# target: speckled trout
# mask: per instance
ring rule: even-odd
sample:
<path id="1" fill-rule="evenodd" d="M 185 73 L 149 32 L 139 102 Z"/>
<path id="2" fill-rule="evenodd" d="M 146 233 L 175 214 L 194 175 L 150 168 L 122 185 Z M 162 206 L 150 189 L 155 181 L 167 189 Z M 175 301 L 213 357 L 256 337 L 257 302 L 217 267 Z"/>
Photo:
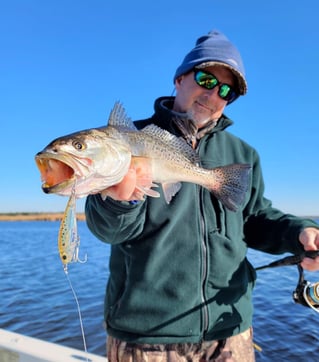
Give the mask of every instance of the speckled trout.
<path id="1" fill-rule="evenodd" d="M 141 194 L 159 198 L 160 194 L 153 188 L 161 184 L 166 202 L 170 203 L 173 197 L 180 189 L 182 182 L 195 183 L 211 191 L 229 210 L 236 211 L 244 201 L 249 182 L 250 164 L 234 164 L 208 169 L 199 166 L 200 162 L 197 154 L 184 140 L 152 124 L 138 131 L 129 116 L 128 118 L 122 105 L 117 102 L 111 112 L 107 126 L 83 130 L 55 139 L 35 156 L 37 166 L 41 174 L 42 188 L 45 193 L 52 193 L 67 196 L 71 196 L 73 184 L 77 185 L 75 191 L 77 198 L 100 192 L 104 199 L 107 195 L 107 188 L 119 183 L 127 173 L 132 163 L 136 165 L 137 173 L 141 175 L 138 179 L 136 187 L 141 190 Z M 151 187 L 145 187 L 144 177 L 150 177 L 152 181 Z"/>

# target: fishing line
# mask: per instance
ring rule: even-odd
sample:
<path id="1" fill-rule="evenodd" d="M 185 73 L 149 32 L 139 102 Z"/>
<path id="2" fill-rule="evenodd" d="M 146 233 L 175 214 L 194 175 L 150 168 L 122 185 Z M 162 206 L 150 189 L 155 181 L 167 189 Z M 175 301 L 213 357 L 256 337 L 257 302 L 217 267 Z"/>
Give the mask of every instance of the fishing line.
<path id="1" fill-rule="evenodd" d="M 78 236 L 77 228 L 76 207 L 76 181 L 73 185 L 71 194 L 60 225 L 58 241 L 58 247 L 61 261 L 62 261 L 64 273 L 67 279 L 75 301 L 76 302 L 84 348 L 85 354 L 86 362 L 89 362 L 85 335 L 81 311 L 80 306 L 77 295 L 70 279 L 68 272 L 68 264 L 74 262 L 79 262 L 83 263 L 87 261 L 87 256 L 82 262 L 79 258 L 79 246 L 80 240 Z"/>
<path id="2" fill-rule="evenodd" d="M 89 361 L 87 354 L 88 354 L 87 348 L 85 335 L 84 328 L 81 311 L 80 306 L 77 295 L 74 289 L 69 276 L 68 271 L 64 269 L 65 275 L 67 279 L 71 290 L 77 306 L 77 308 L 80 324 L 81 331 L 84 348 L 84 351 L 86 355 L 86 362 L 90 362 Z"/>

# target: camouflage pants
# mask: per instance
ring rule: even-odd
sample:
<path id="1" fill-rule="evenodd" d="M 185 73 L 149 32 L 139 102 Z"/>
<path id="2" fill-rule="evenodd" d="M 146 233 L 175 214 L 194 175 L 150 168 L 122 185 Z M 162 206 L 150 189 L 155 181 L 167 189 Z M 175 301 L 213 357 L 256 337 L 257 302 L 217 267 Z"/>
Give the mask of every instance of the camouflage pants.
<path id="1" fill-rule="evenodd" d="M 107 340 L 107 356 L 109 362 L 209 362 L 254 362 L 255 360 L 252 336 L 252 328 L 238 335 L 228 338 L 224 340 L 196 343 L 166 344 L 137 344 L 121 341 L 109 336 Z"/>

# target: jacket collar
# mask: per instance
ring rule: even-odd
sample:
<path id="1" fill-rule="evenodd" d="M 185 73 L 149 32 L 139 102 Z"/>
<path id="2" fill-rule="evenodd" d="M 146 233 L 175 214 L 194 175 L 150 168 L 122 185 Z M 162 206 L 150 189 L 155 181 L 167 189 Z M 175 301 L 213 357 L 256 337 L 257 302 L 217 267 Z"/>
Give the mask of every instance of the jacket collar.
<path id="1" fill-rule="evenodd" d="M 233 123 L 228 117 L 223 114 L 217 122 L 212 122 L 203 128 L 198 130 L 195 126 L 193 122 L 189 119 L 186 113 L 182 113 L 176 112 L 172 110 L 175 97 L 161 97 L 155 100 L 154 107 L 156 113 L 152 116 L 154 123 L 161 127 L 166 129 L 172 133 L 177 134 L 182 134 L 185 139 L 195 148 L 197 143 L 204 135 L 221 131 L 233 124 Z"/>

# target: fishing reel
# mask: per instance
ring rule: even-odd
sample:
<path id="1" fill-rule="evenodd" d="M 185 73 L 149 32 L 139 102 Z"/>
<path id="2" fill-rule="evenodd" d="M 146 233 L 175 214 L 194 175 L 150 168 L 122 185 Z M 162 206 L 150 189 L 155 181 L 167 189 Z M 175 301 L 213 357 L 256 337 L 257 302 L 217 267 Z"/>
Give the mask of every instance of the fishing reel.
<path id="1" fill-rule="evenodd" d="M 295 290 L 292 295 L 295 302 L 304 306 L 309 307 L 318 313 L 319 313 L 319 282 L 311 283 L 305 280 L 304 275 L 303 268 L 298 263 L 299 278 L 298 283 Z"/>
<path id="2" fill-rule="evenodd" d="M 308 257 L 313 259 L 319 256 L 319 250 L 305 251 L 298 255 L 288 256 L 281 259 L 273 262 L 267 265 L 265 265 L 255 268 L 256 271 L 269 268 L 292 265 L 297 265 L 299 273 L 299 278 L 298 283 L 295 290 L 292 295 L 295 302 L 304 306 L 309 307 L 318 313 L 319 313 L 319 282 L 313 283 L 306 281 L 304 277 L 304 273 L 303 269 L 300 264 L 305 257 Z"/>

